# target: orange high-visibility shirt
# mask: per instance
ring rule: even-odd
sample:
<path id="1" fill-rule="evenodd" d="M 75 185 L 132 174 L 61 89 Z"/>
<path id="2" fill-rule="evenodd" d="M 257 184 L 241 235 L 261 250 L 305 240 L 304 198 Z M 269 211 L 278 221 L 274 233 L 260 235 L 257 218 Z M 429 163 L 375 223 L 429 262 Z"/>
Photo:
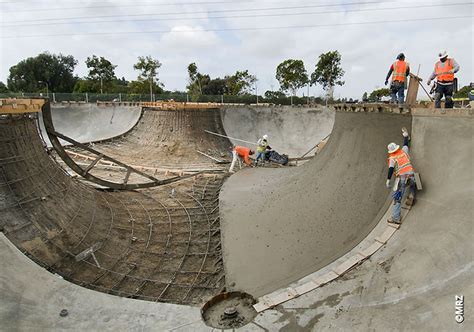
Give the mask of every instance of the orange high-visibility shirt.
<path id="1" fill-rule="evenodd" d="M 406 72 L 408 64 L 404 61 L 400 60 L 397 60 L 392 66 L 393 69 L 392 80 L 393 81 L 405 82 L 406 78 Z"/>
<path id="2" fill-rule="evenodd" d="M 437 80 L 443 82 L 450 82 L 454 81 L 454 73 L 449 73 L 454 67 L 452 59 L 448 58 L 444 66 L 442 66 L 442 62 L 438 61 L 435 66 L 435 71 L 437 76 Z"/>
<path id="3" fill-rule="evenodd" d="M 402 175 L 410 172 L 414 172 L 414 169 L 412 165 L 409 157 L 407 153 L 401 149 L 399 149 L 393 153 L 389 154 L 388 161 L 390 164 L 390 159 L 393 159 L 395 162 L 395 166 L 396 176 Z"/>
<path id="4" fill-rule="evenodd" d="M 244 161 L 247 165 L 251 165 L 251 163 L 249 159 L 250 152 L 250 148 L 245 147 L 241 146 L 236 146 L 234 150 L 236 151 L 239 156 L 240 157 L 244 159 Z"/>

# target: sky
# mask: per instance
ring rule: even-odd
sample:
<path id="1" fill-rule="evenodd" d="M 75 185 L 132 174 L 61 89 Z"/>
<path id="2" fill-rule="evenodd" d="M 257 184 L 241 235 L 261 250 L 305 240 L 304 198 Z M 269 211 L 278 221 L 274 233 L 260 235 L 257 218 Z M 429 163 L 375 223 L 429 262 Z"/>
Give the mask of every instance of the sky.
<path id="1" fill-rule="evenodd" d="M 22 60 L 45 51 L 74 56 L 79 62 L 74 73 L 81 77 L 88 75 L 84 61 L 89 55 L 103 56 L 117 65 L 116 75 L 131 80 L 139 75 L 133 68 L 138 56 L 150 55 L 161 62 L 159 77 L 166 90 L 185 90 L 187 83 L 187 65 L 195 61 L 200 72 L 210 74 L 213 78 L 233 74 L 237 70 L 247 70 L 258 78 L 257 87 L 259 95 L 268 90 L 279 90 L 279 85 L 274 75 L 277 65 L 287 59 L 303 59 L 308 75 L 314 71 L 319 55 L 329 51 L 338 50 L 342 56 L 345 85 L 335 89 L 334 97 L 360 99 L 362 94 L 384 86 L 385 77 L 390 66 L 400 52 L 404 53 L 413 71 L 426 81 L 432 71 L 439 52 L 444 49 L 460 64 L 461 70 L 457 75 L 460 87 L 473 82 L 473 54 L 474 0 L 399 1 L 383 0 L 239 0 L 235 1 L 227 0 L 108 0 L 0 0 L 0 81 L 6 82 L 10 67 Z M 312 96 L 324 95 L 320 86 L 312 86 L 309 91 Z M 307 88 L 302 88 L 297 95 L 307 95 Z M 418 97 L 425 98 L 421 89 Z"/>

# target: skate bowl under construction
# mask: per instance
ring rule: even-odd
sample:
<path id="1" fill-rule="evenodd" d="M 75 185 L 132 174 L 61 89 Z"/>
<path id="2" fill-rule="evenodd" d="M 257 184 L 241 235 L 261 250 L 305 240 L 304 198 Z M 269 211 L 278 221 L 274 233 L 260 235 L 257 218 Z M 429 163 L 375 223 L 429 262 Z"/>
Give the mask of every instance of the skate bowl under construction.
<path id="1" fill-rule="evenodd" d="M 243 331 L 275 330 L 302 331 L 335 329 L 350 330 L 452 330 L 456 328 L 455 295 L 462 295 L 467 299 L 474 297 L 473 276 L 472 208 L 473 180 L 472 110 L 443 110 L 413 109 L 403 113 L 391 108 L 354 106 L 337 110 L 330 140 L 322 152 L 301 167 L 244 169 L 227 179 L 225 172 L 205 174 L 166 186 L 128 192 L 99 190 L 70 175 L 45 151 L 33 117 L 29 115 L 2 115 L 0 121 L 0 210 L 2 268 L 0 272 L 0 321 L 6 330 L 44 330 L 51 329 L 212 331 L 201 320 L 198 306 L 224 289 L 248 292 L 256 298 L 292 284 L 332 262 L 353 249 L 380 224 L 389 205 L 389 190 L 385 189 L 386 167 L 386 145 L 391 141 L 401 142 L 400 127 L 407 127 L 412 135 L 412 154 L 415 166 L 422 176 L 424 189 L 400 228 L 384 246 L 361 264 L 332 282 L 259 314 Z M 251 141 L 265 133 L 274 138 L 275 148 L 294 156 L 302 155 L 330 132 L 334 112 L 319 108 L 301 110 L 301 123 L 297 123 L 299 108 L 287 108 L 293 113 L 285 119 L 283 108 L 227 106 L 222 110 L 217 108 L 173 111 L 145 108 L 122 129 L 105 137 L 85 141 L 105 141 L 94 146 L 98 150 L 131 164 L 144 165 L 157 176 L 166 176 L 162 169 L 226 169 L 195 151 L 199 150 L 218 159 L 228 159 L 229 148 L 234 142 L 214 135 L 204 134 L 204 130 Z M 472 329 L 473 308 L 465 306 L 463 328 Z M 97 172 L 110 177 L 116 176 L 109 167 L 103 166 Z M 263 130 L 251 138 L 247 130 L 255 125 Z M 72 149 L 71 154 L 87 156 Z M 283 132 L 293 128 L 297 134 Z"/>

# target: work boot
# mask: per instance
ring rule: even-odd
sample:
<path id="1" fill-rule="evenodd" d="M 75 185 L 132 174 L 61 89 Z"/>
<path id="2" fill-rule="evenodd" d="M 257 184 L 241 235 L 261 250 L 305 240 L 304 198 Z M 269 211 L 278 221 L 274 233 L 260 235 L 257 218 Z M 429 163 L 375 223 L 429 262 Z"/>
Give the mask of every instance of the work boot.
<path id="1" fill-rule="evenodd" d="M 413 206 L 415 203 L 415 198 L 411 195 L 409 195 L 406 200 L 405 204 L 408 206 Z"/>
<path id="2" fill-rule="evenodd" d="M 387 221 L 387 222 L 399 225 L 401 224 L 401 221 L 393 218 L 394 217 L 389 217 Z"/>

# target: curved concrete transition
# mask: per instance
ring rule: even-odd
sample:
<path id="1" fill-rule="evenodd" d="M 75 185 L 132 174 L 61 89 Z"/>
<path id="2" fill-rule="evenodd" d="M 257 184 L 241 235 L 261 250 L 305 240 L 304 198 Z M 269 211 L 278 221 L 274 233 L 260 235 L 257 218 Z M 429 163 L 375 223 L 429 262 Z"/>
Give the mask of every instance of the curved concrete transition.
<path id="1" fill-rule="evenodd" d="M 100 141 L 110 139 L 124 134 L 134 127 L 137 123 L 141 115 L 141 107 L 137 105 L 133 106 L 118 104 L 93 104 L 71 103 L 66 103 L 62 104 L 52 104 L 51 109 L 55 127 L 58 132 L 66 135 L 79 142 L 84 143 Z M 41 113 L 40 114 L 40 127 L 47 145 L 51 146 L 43 124 Z M 63 145 L 68 143 L 62 141 Z"/>
<path id="2" fill-rule="evenodd" d="M 334 128 L 329 141 L 321 153 L 311 161 L 297 169 L 247 169 L 231 177 L 224 186 L 220 196 L 221 225 L 227 283 L 234 289 L 243 290 L 255 296 L 260 296 L 283 286 L 330 263 L 354 247 L 370 232 L 381 217 L 381 212 L 385 212 L 388 192 L 385 187 L 386 171 L 386 145 L 392 141 L 400 141 L 400 127 L 410 128 L 411 118 L 407 115 L 383 113 L 361 113 L 337 112 Z"/>
<path id="3" fill-rule="evenodd" d="M 44 150 L 31 116 L 0 116 L 0 250 L 0 330 L 72 330 L 213 331 L 201 321 L 199 305 L 225 288 L 245 291 L 257 296 L 285 286 L 331 262 L 351 249 L 372 230 L 388 207 L 388 192 L 384 185 L 386 173 L 386 146 L 389 141 L 401 141 L 400 128 L 405 125 L 411 132 L 414 163 L 422 178 L 424 189 L 400 228 L 383 248 L 335 281 L 261 313 L 249 324 L 237 331 L 304 331 L 323 330 L 380 331 L 403 330 L 430 331 L 473 330 L 474 307 L 468 303 L 474 296 L 474 247 L 472 226 L 474 183 L 473 172 L 472 111 L 413 109 L 407 114 L 395 114 L 391 108 L 361 105 L 336 112 L 334 130 L 328 143 L 321 153 L 303 166 L 278 169 L 246 168 L 229 178 L 218 196 L 226 176 L 210 174 L 168 186 L 130 192 L 113 192 L 96 189 L 68 175 Z M 233 122 L 228 115 L 231 109 L 224 110 L 222 123 L 218 110 L 201 113 L 145 111 L 142 119 L 148 118 L 151 123 L 129 123 L 115 140 L 95 144 L 95 148 L 115 154 L 130 162 L 136 160 L 120 147 L 123 143 L 131 153 L 134 146 L 146 155 L 143 161 L 151 163 L 155 153 L 171 164 L 186 167 L 186 158 L 198 144 L 206 147 L 208 135 L 201 135 L 196 143 L 188 135 L 198 135 L 205 129 L 244 138 L 243 125 L 249 119 L 260 127 L 285 128 L 259 112 L 279 113 L 274 108 L 266 111 L 236 106 Z M 326 127 L 311 131 L 311 135 L 322 135 L 331 125 L 325 119 L 332 113 L 301 111 L 315 116 L 314 125 L 326 123 Z M 455 295 L 465 296 L 464 321 L 461 325 L 455 321 Z M 188 152 L 176 157 L 160 149 L 183 140 Z M 209 138 L 217 153 L 226 154 L 230 142 L 220 138 Z M 318 142 L 299 134 L 286 136 L 287 140 L 299 139 L 308 144 L 308 150 Z M 91 255 L 77 261 L 76 256 L 93 247 L 97 263 Z M 281 129 L 269 129 L 268 133 L 276 144 Z M 297 145 L 282 140 L 292 155 Z M 62 309 L 68 309 L 68 316 L 59 317 Z M 188 162 L 197 163 L 194 154 Z M 255 120 L 248 114 L 258 114 Z"/>
<path id="4" fill-rule="evenodd" d="M 226 132 L 230 137 L 237 138 L 256 143 L 258 139 L 266 133 L 269 137 L 269 142 L 271 147 L 280 153 L 289 155 L 291 157 L 300 157 L 326 137 L 331 132 L 334 122 L 334 112 L 324 107 L 313 107 L 309 108 L 284 106 L 228 106 L 222 108 L 221 114 L 224 127 Z M 232 141 L 236 145 L 242 145 L 255 148 L 255 146 L 236 141 Z"/>

